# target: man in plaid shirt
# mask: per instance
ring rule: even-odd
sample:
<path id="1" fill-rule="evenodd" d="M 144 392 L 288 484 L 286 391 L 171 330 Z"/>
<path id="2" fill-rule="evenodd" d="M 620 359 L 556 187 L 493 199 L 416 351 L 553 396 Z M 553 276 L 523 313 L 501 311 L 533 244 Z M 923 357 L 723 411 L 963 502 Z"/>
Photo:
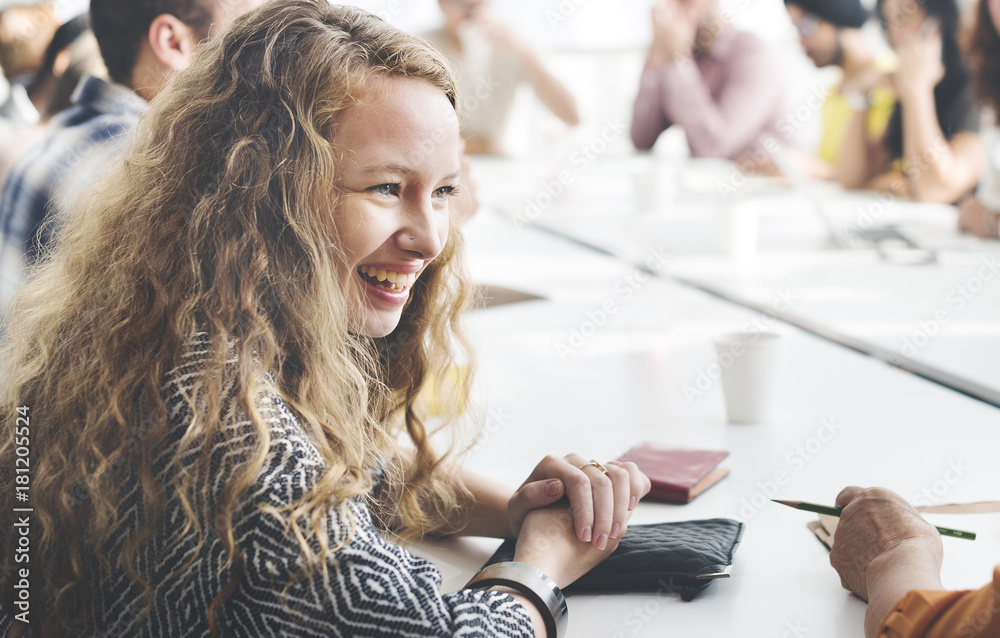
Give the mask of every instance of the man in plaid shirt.
<path id="1" fill-rule="evenodd" d="M 0 311 L 5 309 L 13 295 L 22 287 L 31 267 L 51 244 L 66 214 L 84 187 L 122 151 L 148 100 L 152 99 L 173 76 L 190 65 L 201 42 L 225 28 L 235 17 L 260 4 L 263 0 L 132 0 L 126 4 L 115 0 L 90 0 L 91 21 L 111 82 L 91 76 L 85 77 L 77 88 L 71 107 L 52 120 L 42 140 L 23 155 L 13 167 L 0 197 Z"/>

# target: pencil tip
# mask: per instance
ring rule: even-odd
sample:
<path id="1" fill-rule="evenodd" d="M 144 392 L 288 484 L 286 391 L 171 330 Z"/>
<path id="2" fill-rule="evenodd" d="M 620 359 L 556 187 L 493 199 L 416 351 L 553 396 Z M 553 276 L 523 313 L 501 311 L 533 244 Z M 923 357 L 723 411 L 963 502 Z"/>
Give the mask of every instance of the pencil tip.
<path id="1" fill-rule="evenodd" d="M 799 504 L 799 502 L 794 501 L 771 499 L 774 502 L 784 505 L 792 507 L 797 507 Z"/>

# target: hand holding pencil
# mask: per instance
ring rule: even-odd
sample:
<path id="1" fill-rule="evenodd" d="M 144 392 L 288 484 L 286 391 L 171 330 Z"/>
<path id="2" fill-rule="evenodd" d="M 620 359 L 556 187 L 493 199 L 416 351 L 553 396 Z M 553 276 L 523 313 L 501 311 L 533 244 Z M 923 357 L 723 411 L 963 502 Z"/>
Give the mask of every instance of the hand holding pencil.
<path id="1" fill-rule="evenodd" d="M 800 510 L 805 511 L 812 512 L 824 515 L 837 517 L 841 516 L 842 508 L 822 505 L 800 501 L 782 500 L 772 499 L 772 501 L 784 505 Z M 934 527 L 942 536 L 946 536 L 971 540 L 975 540 L 976 534 L 972 532 L 936 526 Z"/>
<path id="2" fill-rule="evenodd" d="M 847 487 L 839 494 L 836 503 L 840 518 L 830 556 L 830 562 L 840 575 L 843 586 L 873 604 L 869 611 L 891 603 L 911 589 L 944 589 L 940 581 L 943 547 L 939 531 L 924 519 L 914 507 L 894 492 L 881 488 Z"/>

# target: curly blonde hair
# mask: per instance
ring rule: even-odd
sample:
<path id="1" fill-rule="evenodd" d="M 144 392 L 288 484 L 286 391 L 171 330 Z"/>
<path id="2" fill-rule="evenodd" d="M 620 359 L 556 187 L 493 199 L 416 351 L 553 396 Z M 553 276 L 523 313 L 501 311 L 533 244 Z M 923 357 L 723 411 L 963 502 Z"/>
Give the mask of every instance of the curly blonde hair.
<path id="1" fill-rule="evenodd" d="M 430 82 L 456 104 L 455 83 L 443 59 L 426 44 L 361 10 L 331 6 L 324 0 L 276 0 L 240 18 L 206 46 L 193 66 L 174 80 L 141 121 L 122 164 L 80 200 L 55 250 L 10 309 L 0 368 L 6 372 L 1 412 L 12 420 L 0 439 L 0 475 L 4 486 L 14 486 L 16 407 L 30 407 L 32 539 L 32 628 L 43 635 L 68 635 L 85 627 L 93 608 L 96 575 L 85 567 L 99 559 L 107 567 L 119 560 L 138 582 L 135 553 L 158 533 L 168 498 L 180 498 L 190 536 L 217 533 L 232 563 L 239 566 L 242 552 L 234 535 L 233 512 L 264 466 L 271 437 L 256 407 L 262 391 L 275 392 L 293 407 L 326 464 L 318 483 L 285 514 L 309 569 L 324 568 L 332 550 L 322 530 L 329 509 L 372 490 L 372 470 L 404 444 L 411 462 L 389 464 L 386 479 L 401 537 L 410 538 L 445 529 L 462 490 L 442 468 L 449 455 L 432 448 L 433 430 L 422 416 L 417 398 L 429 378 L 443 379 L 455 356 L 469 356 L 457 322 L 470 294 L 455 223 L 444 251 L 418 278 L 398 328 L 386 338 L 355 335 L 358 311 L 348 300 L 348 263 L 330 215 L 337 205 L 337 115 L 363 98 L 375 77 L 406 76 Z M 161 458 L 171 430 L 162 390 L 165 378 L 200 332 L 210 341 L 203 376 L 187 401 L 195 415 L 168 459 Z M 220 494 L 209 500 L 210 482 L 205 480 L 212 444 L 228 435 L 225 407 L 232 398 L 252 424 L 253 435 L 241 463 L 230 467 Z M 138 473 L 144 500 L 144 524 L 119 558 L 100 555 L 118 519 L 126 467 Z M 0 544 L 11 557 L 17 542 L 12 525 L 13 489 L 0 490 Z M 194 454 L 198 460 L 183 472 L 154 472 L 154 462 L 177 468 Z M 2 583 L 3 607 L 12 610 L 14 578 Z M 226 589 L 213 601 L 209 623 L 224 600 Z"/>

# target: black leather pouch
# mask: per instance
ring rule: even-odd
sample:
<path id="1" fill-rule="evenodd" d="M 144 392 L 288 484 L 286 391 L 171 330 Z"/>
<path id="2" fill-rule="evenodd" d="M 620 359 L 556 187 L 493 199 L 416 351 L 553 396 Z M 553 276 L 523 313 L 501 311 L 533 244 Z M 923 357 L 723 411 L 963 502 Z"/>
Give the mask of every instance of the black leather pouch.
<path id="1" fill-rule="evenodd" d="M 729 578 L 734 553 L 742 537 L 744 524 L 733 519 L 718 518 L 712 519 L 639 525 L 630 525 L 615 551 L 604 561 L 564 590 L 568 593 L 591 592 L 640 592 L 661 591 L 678 593 L 685 602 L 692 600 L 715 579 Z M 516 541 L 506 540 L 485 565 L 513 560 Z"/>

